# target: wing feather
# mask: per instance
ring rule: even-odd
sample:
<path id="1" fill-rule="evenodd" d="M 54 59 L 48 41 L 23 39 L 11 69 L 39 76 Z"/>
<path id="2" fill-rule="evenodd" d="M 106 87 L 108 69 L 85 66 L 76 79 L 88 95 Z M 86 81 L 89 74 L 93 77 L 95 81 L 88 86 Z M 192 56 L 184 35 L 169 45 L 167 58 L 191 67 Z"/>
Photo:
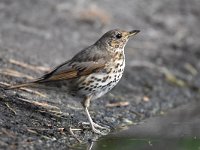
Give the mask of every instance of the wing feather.
<path id="1" fill-rule="evenodd" d="M 47 82 L 63 80 L 73 79 L 78 77 L 88 75 L 92 73 L 96 72 L 104 68 L 105 64 L 106 63 L 102 60 L 100 60 L 96 62 L 92 61 L 86 62 L 72 62 L 74 63 L 68 62 L 63 64 L 59 66 L 49 73 L 44 75 L 43 77 L 38 80 L 34 81 L 37 82 Z"/>

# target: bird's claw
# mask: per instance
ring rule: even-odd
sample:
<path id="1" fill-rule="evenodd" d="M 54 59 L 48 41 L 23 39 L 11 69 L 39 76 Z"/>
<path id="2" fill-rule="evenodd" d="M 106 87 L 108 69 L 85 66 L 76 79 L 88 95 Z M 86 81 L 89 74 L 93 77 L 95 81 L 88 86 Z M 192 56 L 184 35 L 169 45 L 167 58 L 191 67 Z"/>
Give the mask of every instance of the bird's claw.
<path id="1" fill-rule="evenodd" d="M 98 124 L 93 122 L 92 125 L 88 122 L 82 122 L 79 124 L 84 125 L 91 126 L 93 132 L 101 135 L 107 135 L 110 131 L 110 129 L 106 127 L 104 127 Z M 104 130 L 104 132 L 101 131 L 96 128 L 102 129 L 100 130 Z"/>

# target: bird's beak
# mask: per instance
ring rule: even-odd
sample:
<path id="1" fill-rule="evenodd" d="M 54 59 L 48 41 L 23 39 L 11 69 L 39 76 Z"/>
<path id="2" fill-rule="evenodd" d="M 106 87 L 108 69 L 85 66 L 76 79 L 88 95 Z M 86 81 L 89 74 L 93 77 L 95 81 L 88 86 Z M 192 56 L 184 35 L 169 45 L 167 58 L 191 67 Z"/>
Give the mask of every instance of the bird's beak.
<path id="1" fill-rule="evenodd" d="M 128 37 L 130 37 L 134 35 L 135 35 L 141 31 L 139 30 L 135 30 L 128 32 Z"/>

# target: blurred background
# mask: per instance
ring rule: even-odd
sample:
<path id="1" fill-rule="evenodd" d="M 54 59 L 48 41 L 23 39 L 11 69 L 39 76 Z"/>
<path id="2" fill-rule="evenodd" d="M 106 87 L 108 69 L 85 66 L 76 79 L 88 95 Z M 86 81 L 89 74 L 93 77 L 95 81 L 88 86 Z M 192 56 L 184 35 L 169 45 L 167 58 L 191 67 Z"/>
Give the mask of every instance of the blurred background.
<path id="1" fill-rule="evenodd" d="M 141 31 L 138 35 L 129 41 L 125 49 L 126 59 L 126 68 L 123 78 L 113 91 L 93 103 L 91 110 L 95 119 L 116 129 L 126 125 L 134 124 L 151 117 L 165 114 L 169 111 L 182 105 L 186 106 L 184 110 L 188 108 L 191 110 L 198 103 L 200 95 L 200 72 L 200 32 L 199 28 L 200 22 L 200 0 L 128 0 L 103 0 L 99 1 L 91 0 L 73 0 L 75 1 L 64 0 L 0 0 L 0 81 L 1 85 L 7 85 L 26 81 L 39 76 L 53 67 L 69 59 L 75 54 L 84 48 L 92 44 L 102 36 L 106 32 L 112 29 L 119 28 L 125 30 L 131 30 L 136 29 Z M 15 102 L 12 98 L 22 98 L 27 97 L 41 103 L 47 103 L 57 107 L 64 113 L 69 113 L 68 116 L 72 115 L 76 119 L 70 118 L 68 119 L 76 124 L 78 120 L 84 119 L 84 114 L 79 103 L 72 100 L 65 101 L 67 96 L 48 93 L 48 97 L 36 96 L 19 91 L 6 93 L 2 88 L 0 94 L 1 101 L 0 116 L 0 145 L 7 147 L 13 144 L 15 148 L 20 149 L 24 147 L 18 145 L 20 140 L 30 138 L 32 142 L 32 148 L 40 147 L 47 148 L 58 148 L 61 144 L 63 149 L 69 146 L 62 143 L 70 143 L 70 140 L 63 139 L 63 135 L 58 134 L 53 132 L 52 135 L 47 132 L 44 136 L 56 138 L 54 145 L 46 139 L 41 138 L 41 134 L 27 133 L 27 129 L 21 129 L 22 124 L 27 127 L 29 126 L 38 127 L 36 126 L 46 127 L 42 122 L 44 116 L 28 109 L 20 110 L 28 104 Z M 51 128 L 64 125 L 50 118 L 46 117 L 48 123 L 53 124 Z M 25 122 L 31 115 L 39 124 L 30 124 L 34 121 Z M 13 108 L 17 114 L 12 112 L 9 108 Z M 87 140 L 90 133 L 82 139 Z M 178 120 L 181 120 L 182 115 L 178 115 Z M 74 108 L 80 108 L 78 111 Z M 68 124 L 64 120 L 64 124 Z M 67 133 L 64 137 L 68 137 Z M 9 137 L 10 134 L 14 136 Z"/>

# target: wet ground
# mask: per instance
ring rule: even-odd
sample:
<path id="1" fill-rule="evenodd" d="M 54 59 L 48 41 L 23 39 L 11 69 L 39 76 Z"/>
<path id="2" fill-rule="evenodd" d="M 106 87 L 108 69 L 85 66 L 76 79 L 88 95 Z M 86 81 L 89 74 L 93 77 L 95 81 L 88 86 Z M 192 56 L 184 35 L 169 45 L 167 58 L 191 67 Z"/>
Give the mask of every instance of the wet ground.
<path id="1" fill-rule="evenodd" d="M 144 150 L 158 150 L 162 149 L 165 150 L 171 149 L 176 150 L 195 150 L 200 149 L 200 129 L 199 125 L 200 121 L 200 116 L 199 109 L 200 103 L 195 102 L 193 103 L 184 105 L 170 111 L 162 116 L 149 118 L 142 122 L 137 125 L 131 127 L 122 131 L 118 131 L 106 137 L 100 138 L 98 142 L 93 142 L 93 149 L 98 150 L 104 149 L 107 150 L 113 149 L 116 150 L 122 150 L 120 149 L 127 150 L 131 149 Z"/>
<path id="2" fill-rule="evenodd" d="M 0 0 L 0 85 L 20 83 L 25 81 L 29 81 L 33 78 L 38 77 L 49 69 L 63 62 L 85 47 L 92 44 L 106 31 L 115 28 L 120 28 L 128 30 L 135 29 L 140 29 L 141 33 L 133 39 L 131 39 L 126 47 L 126 68 L 123 78 L 120 82 L 110 93 L 92 103 L 90 110 L 92 116 L 96 122 L 109 126 L 113 131 L 117 131 L 125 126 L 139 124 L 145 120 L 154 116 L 158 116 L 166 113 L 170 110 L 182 105 L 189 104 L 199 100 L 200 96 L 200 72 L 200 45 L 199 41 L 200 37 L 200 30 L 198 29 L 200 13 L 200 2 L 197 0 L 176 0 L 172 1 L 168 0 L 152 0 L 151 2 L 143 0 L 129 0 L 93 1 L 79 0 L 75 1 L 53 0 Z M 0 147 L 6 149 L 69 149 L 78 143 L 76 139 L 71 135 L 68 129 L 80 127 L 79 121 L 86 121 L 86 117 L 81 107 L 80 103 L 68 98 L 67 94 L 45 91 L 30 91 L 30 89 L 7 91 L 0 88 Z M 79 131 L 75 132 L 76 137 L 86 142 L 99 137 L 93 134 L 90 130 Z"/>

